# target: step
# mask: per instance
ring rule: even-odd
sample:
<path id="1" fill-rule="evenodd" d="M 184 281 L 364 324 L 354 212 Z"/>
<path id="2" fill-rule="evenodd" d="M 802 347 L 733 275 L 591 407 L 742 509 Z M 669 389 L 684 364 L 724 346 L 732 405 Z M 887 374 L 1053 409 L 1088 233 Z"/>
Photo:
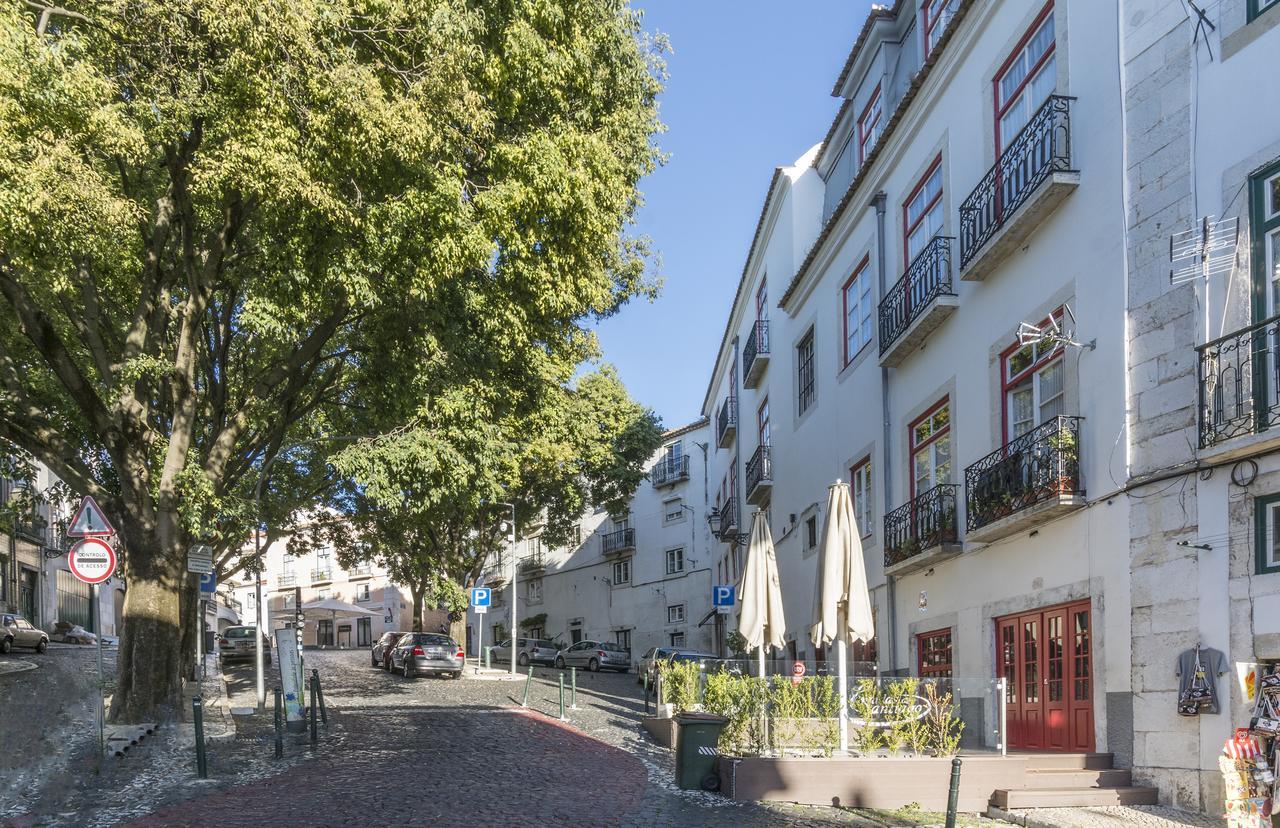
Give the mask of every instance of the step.
<path id="1" fill-rule="evenodd" d="M 1126 786 L 1103 788 L 1051 788 L 999 789 L 994 792 L 992 801 L 995 806 L 1005 810 L 1030 808 L 1153 805 L 1158 803 L 1158 790 L 1153 787 Z"/>
<path id="2" fill-rule="evenodd" d="M 1020 753 L 1015 755 L 1026 757 L 1028 770 L 1082 769 L 1109 769 L 1113 767 L 1113 758 L 1111 753 Z"/>
<path id="3" fill-rule="evenodd" d="M 1112 787 L 1126 787 L 1132 785 L 1132 775 L 1129 769 L 1042 769 L 1032 770 L 1027 773 L 1027 787 L 1037 789 Z"/>

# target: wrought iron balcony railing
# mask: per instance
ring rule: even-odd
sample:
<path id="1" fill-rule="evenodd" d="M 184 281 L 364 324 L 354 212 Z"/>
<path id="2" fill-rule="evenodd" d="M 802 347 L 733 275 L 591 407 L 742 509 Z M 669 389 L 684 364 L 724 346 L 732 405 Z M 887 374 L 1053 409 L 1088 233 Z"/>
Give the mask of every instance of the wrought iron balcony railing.
<path id="1" fill-rule="evenodd" d="M 737 514 L 733 503 L 729 502 L 719 507 L 717 514 L 718 523 L 714 528 L 717 539 L 721 541 L 728 541 L 736 539 L 739 533 Z"/>
<path id="2" fill-rule="evenodd" d="M 358 564 L 349 571 L 348 578 L 357 578 L 370 577 L 373 572 L 372 565 L 368 564 Z"/>
<path id="3" fill-rule="evenodd" d="M 675 455 L 667 454 L 658 461 L 649 474 L 651 482 L 654 486 L 662 486 L 672 484 L 687 479 L 689 475 L 689 464 L 687 455 Z"/>
<path id="4" fill-rule="evenodd" d="M 754 504 L 763 501 L 763 494 L 772 488 L 771 446 L 767 445 L 760 445 L 746 464 L 745 474 L 747 499 Z"/>
<path id="5" fill-rule="evenodd" d="M 297 585 L 297 578 L 295 574 L 290 572 L 286 572 L 281 574 L 278 579 L 278 587 L 293 587 Z"/>
<path id="6" fill-rule="evenodd" d="M 970 532 L 1035 504 L 1067 495 L 1083 495 L 1079 458 L 1079 436 L 1081 416 L 1056 416 L 1020 436 L 965 469 L 967 528 Z"/>
<path id="7" fill-rule="evenodd" d="M 332 581 L 332 568 L 323 568 L 321 569 L 316 569 L 311 571 L 311 583 L 317 583 Z"/>
<path id="8" fill-rule="evenodd" d="M 631 550 L 635 549 L 635 530 L 631 528 L 626 528 L 609 533 L 602 536 L 602 548 L 605 555 Z"/>
<path id="9" fill-rule="evenodd" d="M 879 350 L 882 355 L 939 296 L 954 296 L 951 269 L 951 237 L 938 236 L 933 238 L 911 263 L 905 273 L 889 291 L 879 305 Z"/>
<path id="10" fill-rule="evenodd" d="M 519 565 L 521 572 L 531 572 L 544 570 L 546 565 L 545 556 L 540 553 L 536 553 L 528 556 L 520 560 Z"/>
<path id="11" fill-rule="evenodd" d="M 948 543 L 958 543 L 957 484 L 941 484 L 922 493 L 912 500 L 888 513 L 884 519 L 885 543 L 884 561 L 886 568 L 904 562 L 929 549 Z"/>
<path id="12" fill-rule="evenodd" d="M 1202 449 L 1232 438 L 1265 430 L 1280 422 L 1280 314 L 1198 347 L 1199 412 L 1199 442 Z"/>
<path id="13" fill-rule="evenodd" d="M 755 382 L 767 363 L 770 352 L 769 322 L 765 320 L 757 320 L 752 326 L 751 330 L 743 347 L 742 357 L 744 384 L 747 388 L 754 387 Z"/>
<path id="14" fill-rule="evenodd" d="M 960 267 L 965 268 L 1050 175 L 1055 172 L 1073 172 L 1069 114 L 1072 97 L 1051 95 L 1003 150 L 994 164 L 960 207 Z"/>
<path id="15" fill-rule="evenodd" d="M 735 397 L 731 396 L 725 399 L 721 405 L 717 418 L 717 445 L 722 448 L 728 447 L 732 442 L 737 428 L 737 401 Z"/>

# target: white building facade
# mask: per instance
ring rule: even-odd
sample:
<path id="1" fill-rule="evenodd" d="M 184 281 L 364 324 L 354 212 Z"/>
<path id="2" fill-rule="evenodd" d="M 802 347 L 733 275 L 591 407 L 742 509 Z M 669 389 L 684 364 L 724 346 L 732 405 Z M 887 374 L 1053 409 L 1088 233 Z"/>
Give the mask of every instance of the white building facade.
<path id="1" fill-rule="evenodd" d="M 702 405 L 713 431 L 709 497 L 717 519 L 716 581 L 732 582 L 741 575 L 752 512 L 763 511 L 775 538 L 788 625 L 785 660 L 816 665 L 827 657 L 809 641 L 819 537 L 829 484 L 851 482 L 877 620 L 877 639 L 853 652 L 883 673 L 1003 682 L 1009 749 L 1107 753 L 1167 801 L 1208 811 L 1222 808 L 1216 757 L 1232 728 L 1248 724 L 1248 706 L 1231 676 L 1218 679 L 1230 701 L 1217 716 L 1178 717 L 1176 659 L 1196 644 L 1219 649 L 1231 665 L 1280 659 L 1280 558 L 1273 521 L 1280 520 L 1279 420 L 1274 361 L 1280 251 L 1280 115 L 1247 96 L 1280 48 L 1280 2 L 1228 0 L 1206 11 L 1211 28 L 1177 0 L 1055 0 L 1033 3 L 928 1 L 873 8 L 832 91 L 842 106 L 824 141 L 772 177 Z M 1205 230 L 1205 216 L 1239 218 L 1239 242 L 1206 279 L 1172 278 L 1171 246 L 1183 231 Z"/>
<path id="2" fill-rule="evenodd" d="M 520 636 L 552 639 L 570 644 L 585 640 L 614 642 L 631 650 L 633 665 L 651 647 L 668 645 L 715 653 L 723 638 L 723 617 L 712 612 L 713 543 L 707 521 L 707 490 L 710 430 L 705 420 L 664 433 L 662 447 L 646 465 L 647 478 L 632 497 L 627 514 L 610 515 L 604 510 L 591 510 L 581 518 L 576 541 L 567 548 L 549 548 L 542 540 L 540 526 L 531 527 L 515 546 L 516 625 Z M 514 622 L 511 614 L 512 558 L 505 553 L 489 560 L 482 582 L 493 589 L 493 604 L 485 614 L 468 613 L 468 653 L 482 656 L 482 648 L 509 637 Z"/>

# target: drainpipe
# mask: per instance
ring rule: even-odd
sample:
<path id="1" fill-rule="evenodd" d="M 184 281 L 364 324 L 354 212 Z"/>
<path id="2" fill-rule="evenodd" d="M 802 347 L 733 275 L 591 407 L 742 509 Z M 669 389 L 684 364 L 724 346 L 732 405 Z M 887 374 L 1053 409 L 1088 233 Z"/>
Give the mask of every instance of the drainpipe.
<path id="1" fill-rule="evenodd" d="M 881 477 L 883 487 L 885 510 L 889 509 L 892 502 L 892 456 L 891 443 L 892 429 L 889 396 L 889 368 L 881 367 L 882 428 L 883 455 Z M 877 227 L 877 258 L 879 297 L 883 298 L 887 293 L 886 232 L 886 207 L 887 197 L 884 191 L 877 192 L 868 206 L 875 207 Z M 895 675 L 897 668 L 896 645 L 897 617 L 896 610 L 896 583 L 894 577 L 886 575 L 886 596 L 889 633 L 887 637 L 890 673 Z M 882 547 L 885 541 L 882 530 Z"/>

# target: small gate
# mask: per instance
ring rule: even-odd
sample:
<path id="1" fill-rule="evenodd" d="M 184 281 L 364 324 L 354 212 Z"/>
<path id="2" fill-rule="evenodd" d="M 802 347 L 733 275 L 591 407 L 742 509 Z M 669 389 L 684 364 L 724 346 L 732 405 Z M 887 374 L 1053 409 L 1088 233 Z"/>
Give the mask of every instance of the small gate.
<path id="1" fill-rule="evenodd" d="M 56 586 L 57 590 L 57 620 L 72 624 L 77 624 L 89 631 L 95 632 L 91 600 L 91 587 L 75 578 L 71 573 L 65 570 L 57 570 Z"/>

